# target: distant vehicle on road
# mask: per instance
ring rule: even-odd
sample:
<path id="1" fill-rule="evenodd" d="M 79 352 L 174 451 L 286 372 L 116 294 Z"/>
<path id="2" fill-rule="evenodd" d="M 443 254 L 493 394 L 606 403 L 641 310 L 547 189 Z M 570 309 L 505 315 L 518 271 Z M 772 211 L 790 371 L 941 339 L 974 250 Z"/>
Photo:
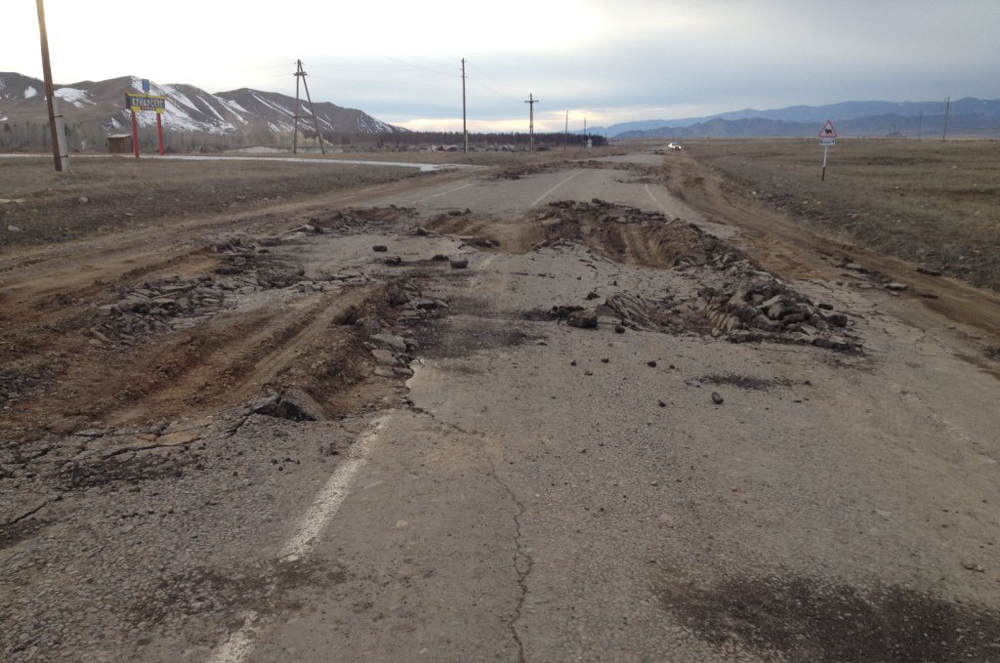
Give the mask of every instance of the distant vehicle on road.
<path id="1" fill-rule="evenodd" d="M 676 150 L 678 151 L 682 149 L 680 144 L 679 144 L 675 142 L 670 142 L 667 147 L 667 149 L 672 150 Z"/>

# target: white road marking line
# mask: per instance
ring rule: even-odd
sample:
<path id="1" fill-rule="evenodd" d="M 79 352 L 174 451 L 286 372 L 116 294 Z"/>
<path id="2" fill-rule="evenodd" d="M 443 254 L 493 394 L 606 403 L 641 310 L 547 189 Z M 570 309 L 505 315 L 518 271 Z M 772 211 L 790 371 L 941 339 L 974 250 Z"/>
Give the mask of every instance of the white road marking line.
<path id="1" fill-rule="evenodd" d="M 390 415 L 386 414 L 378 418 L 359 438 L 351 447 L 348 457 L 336 469 L 309 509 L 298 523 L 292 535 L 282 548 L 279 558 L 283 562 L 293 562 L 301 559 L 311 552 L 318 537 L 336 514 L 347 495 L 350 484 L 360 469 L 364 466 Z M 244 616 L 244 626 L 214 650 L 207 663 L 242 663 L 256 648 L 256 637 L 260 629 L 256 612 L 248 611 Z"/>
<path id="2" fill-rule="evenodd" d="M 299 560 L 311 551 L 316 538 L 335 515 L 347 494 L 347 490 L 353 478 L 367 461 L 370 450 L 385 425 L 387 414 L 375 421 L 370 430 L 352 445 L 349 458 L 342 462 L 328 480 L 326 485 L 312 505 L 300 521 L 293 536 L 287 541 L 280 555 L 281 561 L 290 562 Z"/>
<path id="3" fill-rule="evenodd" d="M 533 207 L 537 205 L 544 199 L 564 184 L 570 180 L 577 176 L 583 172 L 583 170 L 578 170 L 568 177 L 554 186 L 529 205 L 529 207 Z"/>
<path id="4" fill-rule="evenodd" d="M 258 629 L 255 625 L 257 615 L 253 612 L 247 612 L 244 618 L 244 625 L 240 630 L 230 635 L 229 639 L 215 650 L 208 663 L 240 663 L 250 655 L 255 647 L 254 639 Z"/>
<path id="5" fill-rule="evenodd" d="M 468 183 L 458 187 L 413 201 L 411 204 L 415 204 L 420 203 L 464 189 L 475 185 L 476 181 L 471 183 Z"/>

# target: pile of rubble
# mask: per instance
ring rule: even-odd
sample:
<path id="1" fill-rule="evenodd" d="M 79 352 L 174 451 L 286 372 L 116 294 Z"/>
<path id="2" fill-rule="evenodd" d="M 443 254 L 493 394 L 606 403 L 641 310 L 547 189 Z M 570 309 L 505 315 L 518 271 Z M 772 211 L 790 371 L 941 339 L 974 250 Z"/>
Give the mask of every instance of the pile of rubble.
<path id="1" fill-rule="evenodd" d="M 602 322 L 611 325 L 620 333 L 626 329 L 672 333 L 696 333 L 722 337 L 734 343 L 768 341 L 793 344 L 802 344 L 843 351 L 860 349 L 861 341 L 848 333 L 849 319 L 846 314 L 833 311 L 829 304 L 814 301 L 776 281 L 758 280 L 747 286 L 727 289 L 707 287 L 701 289 L 696 298 L 678 304 L 670 295 L 656 301 L 628 293 L 618 293 L 606 298 L 602 304 L 591 308 L 580 306 L 554 306 L 547 318 L 565 320 L 571 327 L 598 328 Z"/>
<path id="2" fill-rule="evenodd" d="M 552 248 L 582 240 L 603 254 L 691 274 L 701 286 L 696 293 L 677 298 L 669 293 L 655 301 L 626 291 L 609 297 L 598 307 L 556 306 L 550 315 L 576 327 L 595 328 L 603 316 L 618 329 L 708 334 L 739 343 L 763 341 L 803 344 L 844 351 L 858 349 L 861 341 L 848 334 L 849 316 L 833 311 L 832 305 L 814 301 L 789 287 L 731 244 L 692 225 L 632 207 L 595 199 L 588 203 L 561 201 L 549 205 L 544 217 L 550 239 L 542 244 Z M 636 226 L 620 249 L 622 235 L 614 232 L 624 224 Z"/>
<path id="3" fill-rule="evenodd" d="M 308 223 L 298 229 L 303 232 L 330 233 L 341 235 L 366 234 L 386 230 L 404 221 L 410 220 L 417 215 L 413 208 L 388 205 L 389 206 L 358 209 L 351 208 L 344 210 L 336 210 L 326 215 L 310 217 Z"/>
<path id="4" fill-rule="evenodd" d="M 144 282 L 120 293 L 120 298 L 117 302 L 98 307 L 107 316 L 88 332 L 92 339 L 101 345 L 114 344 L 124 346 L 135 346 L 157 332 L 194 327 L 199 319 L 210 316 L 227 304 L 227 297 L 236 287 L 230 282 L 217 281 L 208 275 L 195 279 L 186 280 L 175 277 L 155 282 Z"/>
<path id="5" fill-rule="evenodd" d="M 845 313 L 835 312 L 830 304 L 813 301 L 776 280 L 755 279 L 744 285 L 729 289 L 703 288 L 694 302 L 689 302 L 685 306 L 701 315 L 715 334 L 725 334 L 732 342 L 753 342 L 766 340 L 809 345 L 838 350 L 854 350 L 860 347 L 859 339 L 846 335 L 849 319 Z"/>

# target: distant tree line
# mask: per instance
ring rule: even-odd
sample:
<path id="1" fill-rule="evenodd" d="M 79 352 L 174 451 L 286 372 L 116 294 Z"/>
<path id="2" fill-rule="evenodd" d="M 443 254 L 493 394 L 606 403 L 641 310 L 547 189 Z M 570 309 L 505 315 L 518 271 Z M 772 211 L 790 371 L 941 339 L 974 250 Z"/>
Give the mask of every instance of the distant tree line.
<path id="1" fill-rule="evenodd" d="M 462 145 L 464 140 L 461 132 L 423 132 L 372 134 L 367 136 L 365 140 L 381 145 L 399 146 L 408 145 Z M 530 141 L 529 133 L 513 132 L 473 133 L 469 132 L 469 145 L 502 145 L 527 146 Z M 588 136 L 560 133 L 534 133 L 535 144 L 541 146 L 556 146 L 565 144 L 581 146 L 586 144 Z M 602 136 L 593 135 L 589 137 L 595 146 L 606 145 L 606 139 Z"/>

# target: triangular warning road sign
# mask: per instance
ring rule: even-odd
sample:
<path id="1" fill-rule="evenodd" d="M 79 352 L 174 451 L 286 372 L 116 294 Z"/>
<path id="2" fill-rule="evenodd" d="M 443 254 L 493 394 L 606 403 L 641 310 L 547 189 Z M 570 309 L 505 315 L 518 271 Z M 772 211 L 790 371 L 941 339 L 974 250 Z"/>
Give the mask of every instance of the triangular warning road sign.
<path id="1" fill-rule="evenodd" d="M 828 120 L 819 134 L 819 138 L 837 138 L 838 135 L 832 123 L 832 121 Z"/>

